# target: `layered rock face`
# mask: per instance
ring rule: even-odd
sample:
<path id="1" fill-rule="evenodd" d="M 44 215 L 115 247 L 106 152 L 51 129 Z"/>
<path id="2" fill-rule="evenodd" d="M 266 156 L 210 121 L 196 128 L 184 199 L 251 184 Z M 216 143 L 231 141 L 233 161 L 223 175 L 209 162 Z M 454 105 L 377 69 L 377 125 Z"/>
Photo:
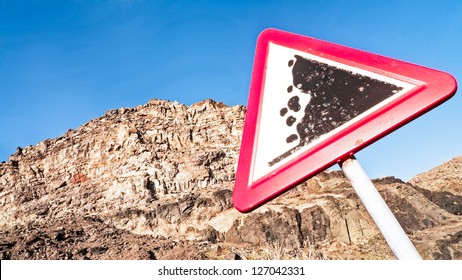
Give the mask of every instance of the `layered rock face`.
<path id="1" fill-rule="evenodd" d="M 342 173 L 338 171 L 326 171 L 301 184 L 288 193 L 248 214 L 242 214 L 233 209 L 231 198 L 246 108 L 239 106 L 229 107 L 221 103 L 208 100 L 188 106 L 169 101 L 153 100 L 142 106 L 112 110 L 75 130 L 70 130 L 60 138 L 46 140 L 36 145 L 18 149 L 6 162 L 0 164 L 0 258 L 6 259 L 254 259 L 392 259 L 393 255 Z M 446 171 L 419 175 L 408 183 L 389 177 L 374 182 L 425 259 L 462 259 L 461 239 L 462 233 L 460 178 L 455 164 L 450 163 L 439 167 Z"/>

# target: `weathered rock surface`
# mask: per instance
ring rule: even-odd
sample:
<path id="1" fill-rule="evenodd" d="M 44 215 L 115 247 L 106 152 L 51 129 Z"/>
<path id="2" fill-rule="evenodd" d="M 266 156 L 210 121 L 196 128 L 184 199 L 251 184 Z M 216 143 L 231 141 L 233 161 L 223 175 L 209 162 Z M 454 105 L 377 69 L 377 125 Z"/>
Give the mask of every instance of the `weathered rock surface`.
<path id="1" fill-rule="evenodd" d="M 417 175 L 409 181 L 410 183 L 432 191 L 445 191 L 450 192 L 457 195 L 462 195 L 462 156 L 458 156 L 431 170 Z"/>
<path id="2" fill-rule="evenodd" d="M 326 171 L 301 184 L 284 195 L 248 214 L 241 214 L 232 207 L 232 192 L 245 112 L 242 106 L 229 107 L 221 103 L 208 100 L 188 106 L 161 100 L 152 100 L 146 105 L 109 111 L 104 115 L 56 139 L 48 139 L 36 145 L 18 149 L 6 162 L 0 163 L 0 258 L 5 259 L 279 259 L 307 258 L 340 259 L 392 259 L 393 255 L 342 173 L 338 171 Z M 424 258 L 431 259 L 462 259 L 461 236 L 462 229 L 461 158 L 456 158 L 444 165 L 414 178 L 408 183 L 392 177 L 374 180 L 375 184 Z"/>

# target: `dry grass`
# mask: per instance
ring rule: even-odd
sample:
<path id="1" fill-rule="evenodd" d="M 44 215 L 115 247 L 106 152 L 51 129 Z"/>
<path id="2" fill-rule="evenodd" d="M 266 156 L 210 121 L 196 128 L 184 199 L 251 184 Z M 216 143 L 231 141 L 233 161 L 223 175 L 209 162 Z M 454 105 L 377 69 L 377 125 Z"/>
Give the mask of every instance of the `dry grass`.
<path id="1" fill-rule="evenodd" d="M 263 247 L 257 247 L 252 251 L 243 252 L 243 251 L 237 253 L 244 259 L 251 260 L 324 260 L 324 252 L 321 250 L 316 248 L 310 244 L 306 244 L 303 248 L 292 249 L 285 245 L 279 242 L 274 242 L 267 245 Z"/>

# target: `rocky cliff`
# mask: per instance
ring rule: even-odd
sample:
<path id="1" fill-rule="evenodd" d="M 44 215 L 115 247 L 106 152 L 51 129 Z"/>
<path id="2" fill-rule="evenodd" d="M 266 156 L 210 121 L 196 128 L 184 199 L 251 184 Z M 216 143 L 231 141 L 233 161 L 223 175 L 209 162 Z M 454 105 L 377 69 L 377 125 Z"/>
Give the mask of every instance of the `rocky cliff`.
<path id="1" fill-rule="evenodd" d="M 229 107 L 221 103 L 208 100 L 188 106 L 161 100 L 152 100 L 146 105 L 109 111 L 104 115 L 56 139 L 49 139 L 32 146 L 20 148 L 6 162 L 0 163 L 0 259 L 392 259 L 393 255 L 342 173 L 338 171 L 326 171 L 301 184 L 284 195 L 249 214 L 242 214 L 233 209 L 231 198 L 245 112 L 242 106 Z M 462 259 L 462 197 L 461 158 L 456 158 L 442 166 L 414 178 L 407 183 L 392 177 L 374 180 L 376 185 L 424 258 L 431 259 Z"/>

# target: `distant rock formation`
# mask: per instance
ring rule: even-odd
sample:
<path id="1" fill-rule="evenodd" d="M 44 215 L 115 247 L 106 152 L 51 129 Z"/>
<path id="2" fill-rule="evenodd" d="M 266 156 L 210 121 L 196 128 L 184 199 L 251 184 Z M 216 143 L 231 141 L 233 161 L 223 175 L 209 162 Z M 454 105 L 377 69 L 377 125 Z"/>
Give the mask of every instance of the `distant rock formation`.
<path id="1" fill-rule="evenodd" d="M 6 162 L 0 163 L 0 259 L 394 259 L 393 255 L 346 179 L 340 171 L 326 171 L 308 180 L 282 196 L 248 214 L 241 214 L 233 208 L 231 199 L 245 113 L 243 106 L 228 107 L 222 103 L 208 100 L 187 106 L 175 102 L 152 100 L 146 105 L 109 111 L 75 130 L 70 130 L 61 137 L 43 141 L 34 146 L 19 148 Z M 462 171 L 462 158 L 459 157 L 424 174 L 420 174 L 407 183 L 393 177 L 373 181 L 424 258 L 431 259 L 462 259 Z"/>
<path id="2" fill-rule="evenodd" d="M 408 182 L 415 185 L 420 186 L 431 191 L 447 191 L 457 195 L 462 195 L 462 156 L 458 156 L 431 170 L 418 175 L 413 178 Z"/>

